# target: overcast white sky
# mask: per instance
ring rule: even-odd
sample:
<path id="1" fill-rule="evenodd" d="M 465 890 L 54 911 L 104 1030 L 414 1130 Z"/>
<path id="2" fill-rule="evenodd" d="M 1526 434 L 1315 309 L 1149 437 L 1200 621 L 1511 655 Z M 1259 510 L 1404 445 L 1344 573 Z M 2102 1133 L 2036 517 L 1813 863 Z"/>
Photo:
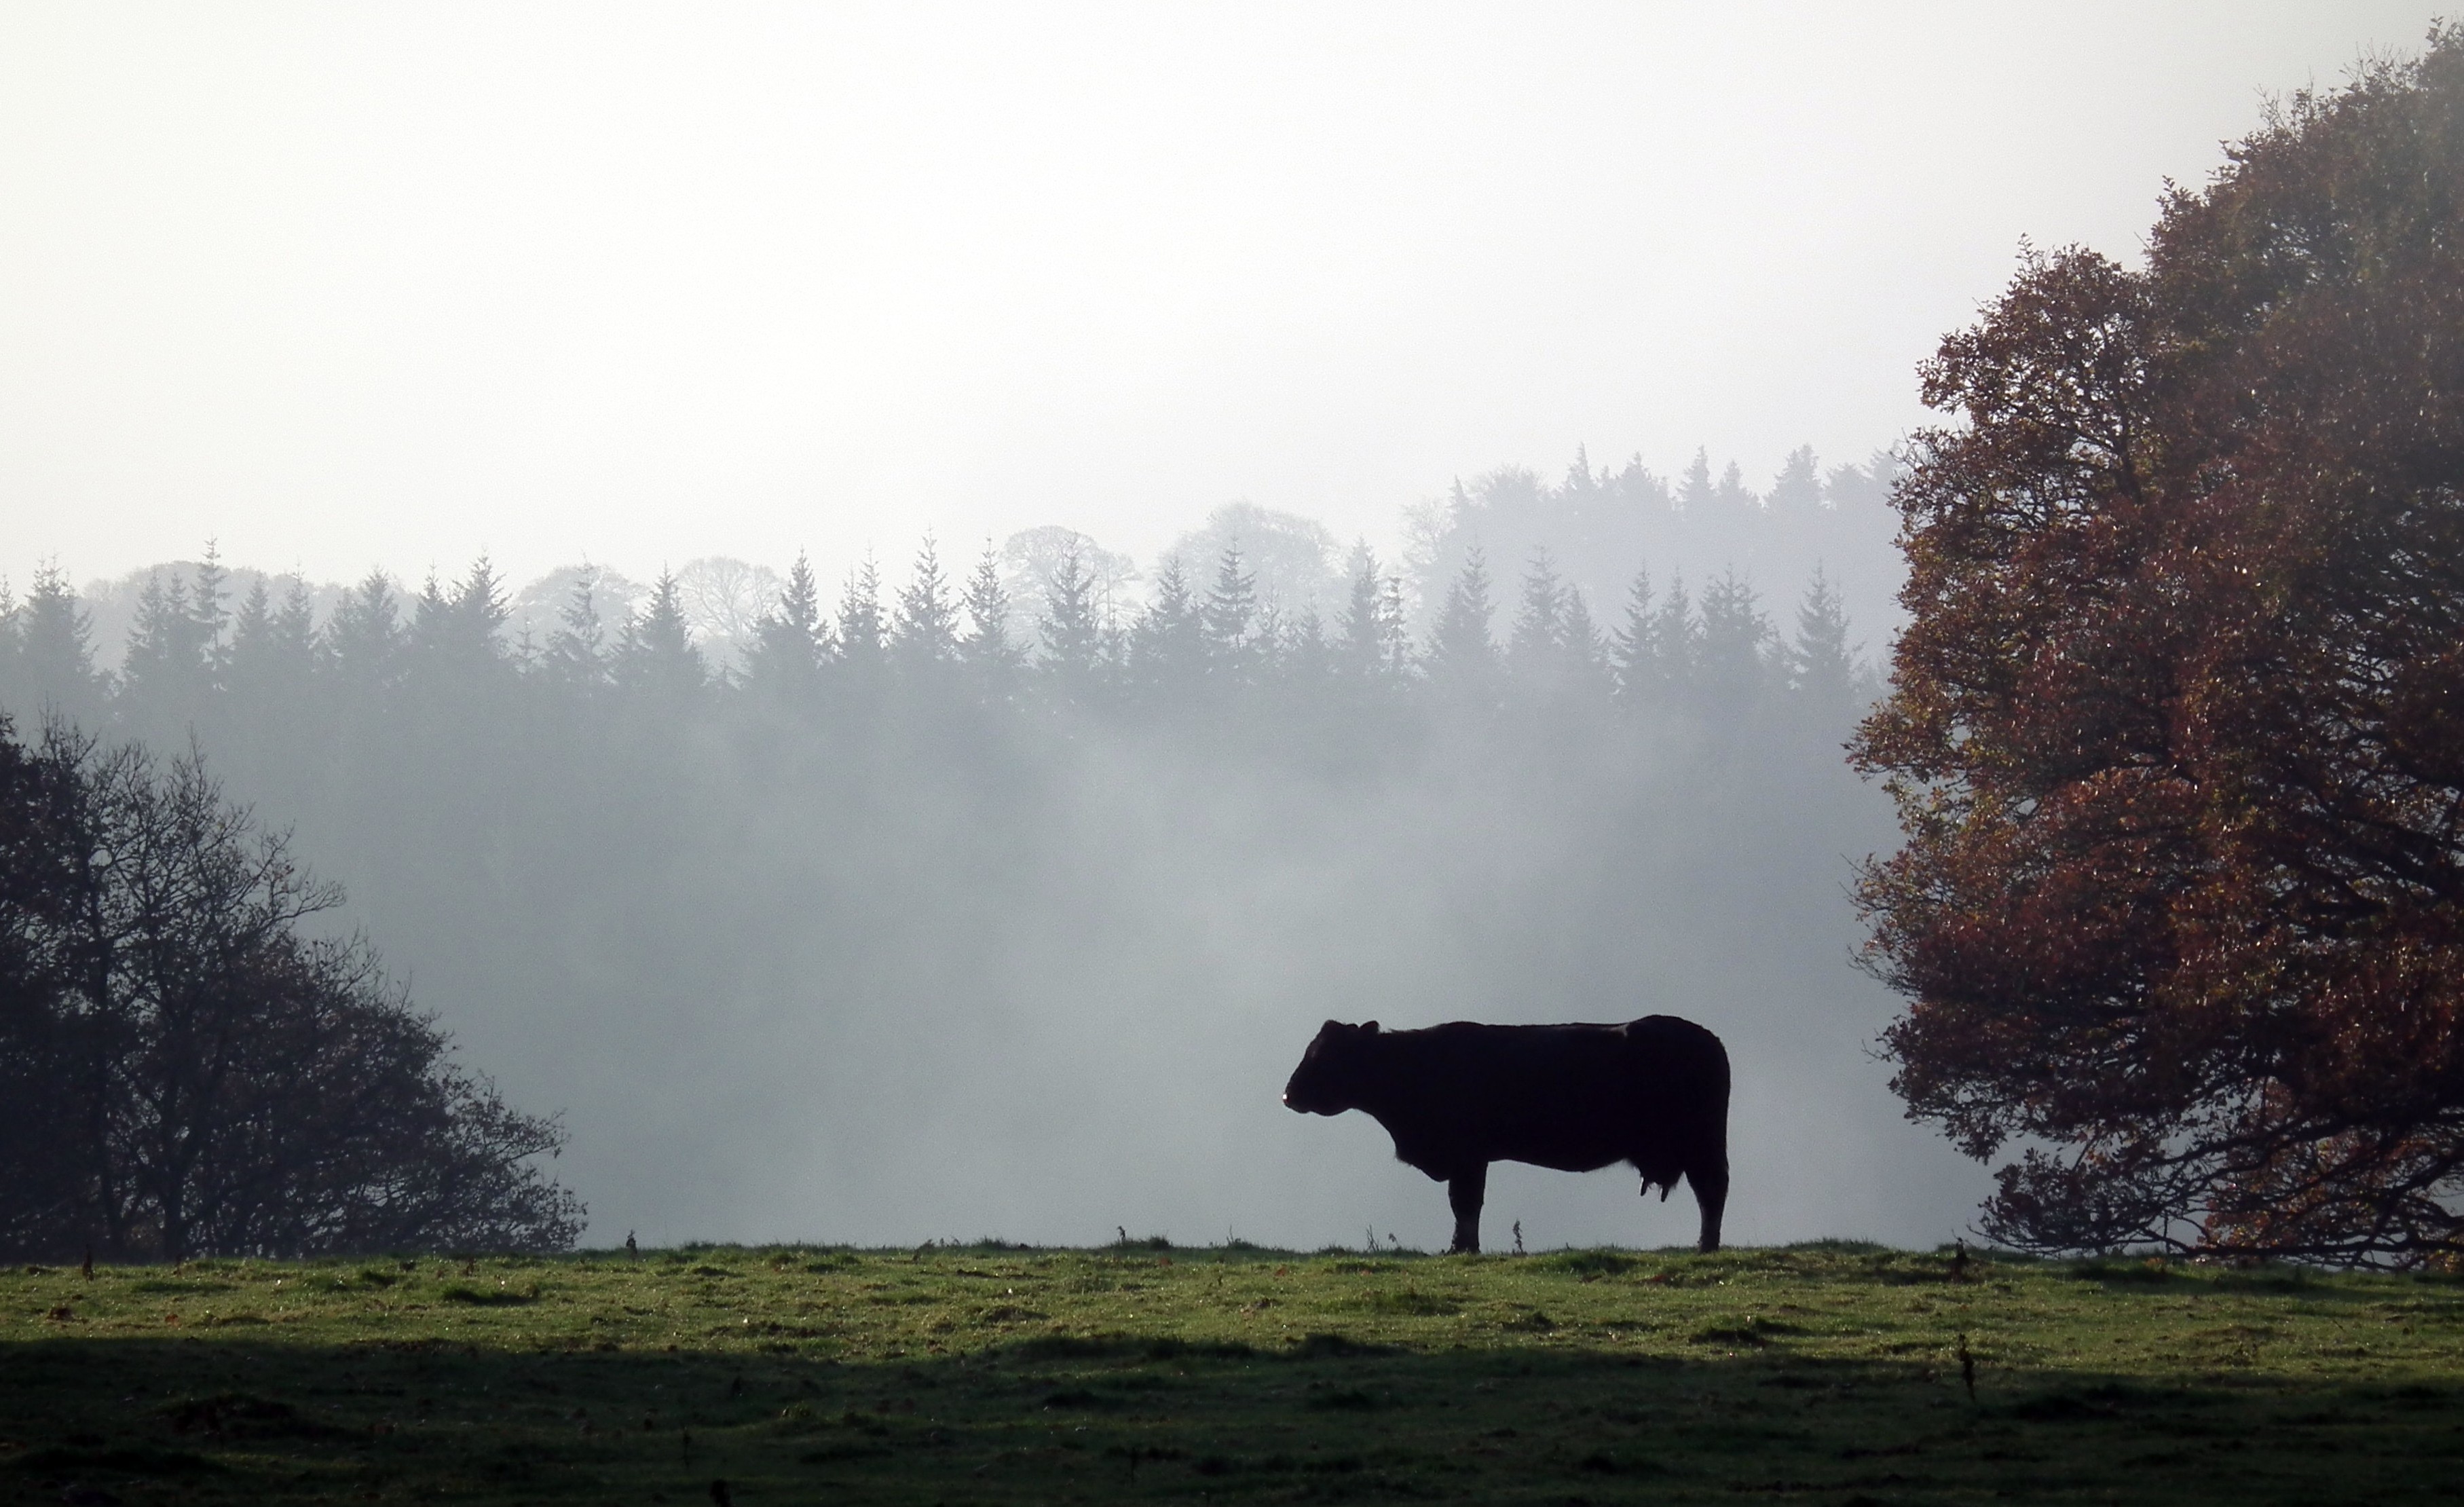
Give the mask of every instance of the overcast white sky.
<path id="1" fill-rule="evenodd" d="M 1909 367 L 2006 279 L 2020 236 L 2134 253 L 2165 176 L 2200 181 L 2271 92 L 2339 81 L 2363 50 L 2413 49 L 2432 11 L 2419 3 L 1266 5 L 778 6 L 12 4 L 0 9 L 0 568 L 15 585 L 49 558 L 79 581 L 220 543 L 226 561 L 331 577 L 459 568 L 483 548 L 517 579 L 584 555 L 637 574 L 712 552 L 782 565 L 803 546 L 831 573 L 870 544 L 895 575 L 927 526 L 962 556 L 988 534 L 1062 521 L 1146 557 L 1218 502 L 1241 496 L 1388 541 L 1400 506 L 1507 460 L 1558 470 L 1576 447 L 1674 470 L 1701 442 L 1761 482 L 1793 444 L 1853 459 L 1919 422 Z"/>

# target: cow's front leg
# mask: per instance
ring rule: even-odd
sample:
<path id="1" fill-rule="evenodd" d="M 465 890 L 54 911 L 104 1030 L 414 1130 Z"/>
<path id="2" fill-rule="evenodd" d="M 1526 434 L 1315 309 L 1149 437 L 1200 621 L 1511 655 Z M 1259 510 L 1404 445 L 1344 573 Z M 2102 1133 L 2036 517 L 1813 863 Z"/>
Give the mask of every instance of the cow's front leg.
<path id="1" fill-rule="evenodd" d="M 1479 1224 L 1484 1202 L 1487 1163 L 1484 1162 L 1453 1176 L 1448 1183 L 1449 1200 L 1456 1223 L 1451 1252 L 1476 1253 L 1480 1251 Z"/>

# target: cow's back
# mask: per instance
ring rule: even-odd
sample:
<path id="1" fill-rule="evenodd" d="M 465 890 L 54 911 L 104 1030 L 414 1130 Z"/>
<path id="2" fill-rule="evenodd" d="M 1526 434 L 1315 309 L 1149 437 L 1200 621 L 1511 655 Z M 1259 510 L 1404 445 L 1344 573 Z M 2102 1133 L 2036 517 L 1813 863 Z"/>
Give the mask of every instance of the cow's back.
<path id="1" fill-rule="evenodd" d="M 1586 1170 L 1648 1154 L 1655 1163 L 1724 1125 L 1728 1081 L 1726 1053 L 1712 1032 L 1675 1017 L 1652 1016 L 1620 1025 L 1497 1026 L 1460 1022 L 1388 1036 L 1413 1092 L 1397 1117 L 1383 1115 L 1404 1159 L 1424 1168 L 1473 1161 L 1511 1160 L 1569 1170 Z"/>

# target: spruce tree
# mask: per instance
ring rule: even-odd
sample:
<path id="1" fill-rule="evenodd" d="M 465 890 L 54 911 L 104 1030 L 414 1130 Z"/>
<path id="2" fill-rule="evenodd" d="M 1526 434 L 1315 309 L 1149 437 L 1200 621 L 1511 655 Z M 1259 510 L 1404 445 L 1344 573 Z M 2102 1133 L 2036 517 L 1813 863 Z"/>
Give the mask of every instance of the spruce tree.
<path id="1" fill-rule="evenodd" d="M 1254 575 L 1244 567 L 1239 544 L 1227 545 L 1219 558 L 1216 572 L 1200 612 L 1208 654 L 1218 674 L 1237 679 L 1254 671 L 1258 646 L 1252 633 L 1259 616 Z"/>
<path id="2" fill-rule="evenodd" d="M 1639 569 L 1629 588 L 1624 622 L 1614 632 L 1610 648 L 1610 662 L 1620 699 L 1641 701 L 1658 698 L 1661 686 L 1655 646 L 1656 619 L 1647 569 Z"/>
<path id="3" fill-rule="evenodd" d="M 1698 689 L 1707 702 L 1732 712 L 1753 701 L 1764 691 L 1770 662 L 1777 637 L 1750 585 L 1730 570 L 1716 578 L 1705 590 L 1702 606 Z"/>
<path id="4" fill-rule="evenodd" d="M 28 595 L 11 615 L 15 627 L 12 684 L 22 725 L 38 725 L 41 718 L 55 714 L 91 728 L 100 719 L 106 687 L 104 678 L 96 669 L 91 642 L 91 618 L 55 565 L 36 567 Z"/>
<path id="5" fill-rule="evenodd" d="M 1382 591 L 1375 554 L 1365 541 L 1355 544 L 1351 559 L 1349 596 L 1337 631 L 1335 660 L 1343 675 L 1363 683 L 1380 676 L 1386 668 Z"/>
<path id="6" fill-rule="evenodd" d="M 880 684 L 887 658 L 887 636 L 878 568 L 869 555 L 850 574 L 843 590 L 837 619 L 839 663 L 850 680 L 866 688 Z"/>
<path id="7" fill-rule="evenodd" d="M 818 682 L 821 666 L 829 655 L 831 647 L 828 624 L 823 619 L 817 581 L 805 555 L 800 552 L 778 602 L 758 620 L 746 666 L 746 683 L 763 694 L 797 698 L 808 695 Z"/>
<path id="8" fill-rule="evenodd" d="M 1097 583 L 1075 538 L 1063 546 L 1059 560 L 1046 582 L 1041 633 L 1044 642 L 1043 666 L 1066 696 L 1082 699 L 1095 693 L 1108 658 L 1107 635 L 1096 598 Z"/>
<path id="9" fill-rule="evenodd" d="M 605 684 L 610 679 L 605 627 L 597 603 L 598 568 L 585 565 L 576 574 L 567 602 L 559 611 L 559 627 L 551 633 L 540 660 L 539 672 L 552 684 L 573 693 L 587 694 Z"/>
<path id="10" fill-rule="evenodd" d="M 700 651 L 692 641 L 690 626 L 684 613 L 678 582 L 672 571 L 662 570 L 645 606 L 628 619 L 615 656 L 613 676 L 622 688 L 655 701 L 671 704 L 695 698 L 709 682 L 709 668 Z"/>
<path id="11" fill-rule="evenodd" d="M 1652 618 L 1650 641 L 1655 684 L 1661 698 L 1672 698 L 1692 693 L 1697 679 L 1701 628 L 1693 610 L 1682 571 L 1673 571 L 1667 592 Z"/>
<path id="12" fill-rule="evenodd" d="M 1005 680 L 1023 657 L 1010 632 L 1011 601 L 1001 576 L 1001 554 L 990 540 L 970 577 L 961 600 L 968 616 L 968 630 L 957 647 L 960 661 L 981 676 L 993 681 Z"/>
<path id="13" fill-rule="evenodd" d="M 217 688 L 220 656 L 218 638 L 222 619 L 219 574 L 211 581 L 214 601 L 202 607 L 177 565 L 154 569 L 142 591 L 121 672 L 121 706 L 134 730 L 143 736 L 179 742 L 204 713 Z"/>
<path id="14" fill-rule="evenodd" d="M 928 533 L 923 542 L 909 585 L 900 590 L 890 632 L 891 654 L 902 670 L 910 676 L 928 674 L 957 659 L 958 649 L 958 606 L 950 597 L 947 578 L 938 563 L 936 543 Z"/>
<path id="15" fill-rule="evenodd" d="M 1567 689 L 1577 694 L 1590 694 L 1604 689 L 1607 683 L 1604 642 L 1578 587 L 1566 588 L 1558 654 L 1559 675 Z"/>
<path id="16" fill-rule="evenodd" d="M 226 681 L 235 698 L 249 703 L 260 703 L 280 678 L 275 647 L 275 611 L 266 580 L 260 576 L 252 583 L 234 617 Z"/>
<path id="17" fill-rule="evenodd" d="M 1810 445 L 1800 445 L 1787 455 L 1773 484 L 1768 499 L 1772 513 L 1788 518 L 1803 519 L 1822 509 L 1823 493 L 1815 452 Z"/>
<path id="18" fill-rule="evenodd" d="M 1536 686 L 1555 679 L 1565 640 L 1564 634 L 1567 590 L 1544 547 L 1533 551 L 1523 580 L 1521 602 L 1510 631 L 1507 653 L 1507 665 L 1517 678 Z"/>
<path id="19" fill-rule="evenodd" d="M 1283 681 L 1309 691 L 1320 685 L 1334 670 L 1333 646 L 1328 642 L 1323 617 L 1313 598 L 1288 616 L 1279 616 L 1267 638 L 1273 658 L 1272 673 Z"/>
<path id="20" fill-rule="evenodd" d="M 1202 609 L 1190 587 L 1179 556 L 1168 554 L 1158 566 L 1154 597 L 1136 619 L 1131 637 L 1133 671 L 1139 684 L 1155 693 L 1172 697 L 1191 693 L 1207 673 L 1211 646 Z"/>
<path id="21" fill-rule="evenodd" d="M 387 575 L 374 568 L 357 587 L 346 592 L 324 632 L 325 665 L 343 688 L 357 695 L 377 695 L 392 685 L 401 672 L 406 636 L 402 624 L 399 599 Z"/>
<path id="22" fill-rule="evenodd" d="M 1458 691 L 1486 685 L 1496 669 L 1496 649 L 1489 632 L 1493 610 L 1483 551 L 1476 545 L 1469 550 L 1463 566 L 1451 584 L 1432 633 L 1426 660 L 1431 681 Z"/>
<path id="23" fill-rule="evenodd" d="M 1854 699 L 1855 656 L 1848 641 L 1849 627 L 1840 596 L 1818 565 L 1796 613 L 1797 631 L 1789 654 L 1792 688 L 1814 715 L 1829 718 L 1845 714 Z"/>
<path id="24" fill-rule="evenodd" d="M 1708 509 L 1715 496 L 1707 455 L 1707 447 L 1699 448 L 1689 463 L 1682 481 L 1677 499 L 1681 508 L 1699 514 Z"/>

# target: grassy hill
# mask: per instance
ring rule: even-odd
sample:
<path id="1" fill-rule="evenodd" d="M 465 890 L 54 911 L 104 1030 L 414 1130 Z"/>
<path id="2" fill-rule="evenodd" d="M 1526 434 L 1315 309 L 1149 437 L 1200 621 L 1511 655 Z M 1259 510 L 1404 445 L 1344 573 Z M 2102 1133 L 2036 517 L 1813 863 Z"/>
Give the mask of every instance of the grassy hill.
<path id="1" fill-rule="evenodd" d="M 183 1269 L 26 1269 L 0 1275 L 0 1502 L 562 1501 L 706 1503 L 1194 1500 L 1790 1501 L 2391 1501 L 2453 1494 L 2464 1455 L 2464 1286 L 2450 1278 L 2130 1263 L 2057 1265 L 1834 1245 L 1696 1254 L 1588 1252 L 1478 1258 L 1155 1247 L 1054 1252 L 984 1245 L 907 1252 L 716 1248 L 551 1259 L 192 1262 Z"/>

